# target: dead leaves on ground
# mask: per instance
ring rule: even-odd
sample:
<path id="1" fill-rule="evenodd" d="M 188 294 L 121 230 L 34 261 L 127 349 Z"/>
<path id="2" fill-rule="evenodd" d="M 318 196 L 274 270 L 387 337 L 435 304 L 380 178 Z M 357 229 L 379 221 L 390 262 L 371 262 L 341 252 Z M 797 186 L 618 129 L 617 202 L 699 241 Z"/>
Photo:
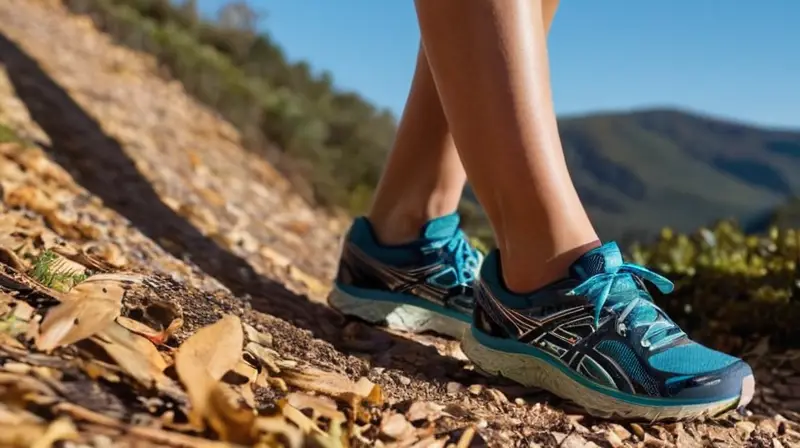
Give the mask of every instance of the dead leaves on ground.
<path id="1" fill-rule="evenodd" d="M 86 434 L 95 431 L 158 445 L 175 446 L 314 446 L 326 448 L 348 447 L 355 443 L 388 446 L 445 446 L 436 439 L 431 422 L 416 426 L 403 414 L 386 409 L 382 389 L 364 377 L 355 382 L 344 375 L 314 368 L 297 359 L 287 359 L 274 349 L 272 336 L 240 321 L 238 316 L 226 315 L 193 333 L 175 348 L 173 336 L 183 325 L 182 311 L 175 305 L 155 300 L 126 309 L 126 297 L 148 287 L 146 279 L 136 274 L 98 272 L 65 291 L 54 290 L 17 271 L 15 266 L 4 261 L 0 291 L 0 446 L 47 447 L 58 441 L 86 442 Z M 125 403 L 125 409 L 103 409 L 114 396 L 136 397 L 134 403 Z M 49 410 L 47 420 L 29 411 L 32 406 Z M 275 398 L 258 401 L 255 396 L 266 391 Z"/>
<path id="2" fill-rule="evenodd" d="M 110 273 L 122 263 L 92 245 L 78 250 L 60 239 L 52 232 L 23 217 L 0 215 L 0 446 L 50 446 L 57 441 L 87 442 L 87 434 L 101 433 L 117 439 L 163 446 L 312 446 L 330 448 L 358 445 L 401 446 L 444 446 L 447 434 L 437 438 L 431 419 L 409 420 L 404 414 L 388 409 L 381 388 L 364 377 L 355 381 L 339 373 L 319 370 L 298 359 L 288 359 L 274 348 L 272 335 L 241 321 L 236 315 L 226 315 L 189 335 L 182 333 L 184 317 L 179 305 L 158 297 L 158 284 L 133 273 Z M 12 198 L 51 211 L 54 205 L 32 190 L 19 190 Z"/>
<path id="3" fill-rule="evenodd" d="M 73 287 L 68 293 L 59 296 L 60 304 L 49 309 L 43 320 L 35 342 L 37 349 L 47 352 L 61 346 L 69 345 L 97 334 L 109 327 L 120 315 L 122 304 L 122 300 L 126 290 L 132 285 L 141 283 L 141 277 L 134 275 L 106 274 L 98 274 Z"/>

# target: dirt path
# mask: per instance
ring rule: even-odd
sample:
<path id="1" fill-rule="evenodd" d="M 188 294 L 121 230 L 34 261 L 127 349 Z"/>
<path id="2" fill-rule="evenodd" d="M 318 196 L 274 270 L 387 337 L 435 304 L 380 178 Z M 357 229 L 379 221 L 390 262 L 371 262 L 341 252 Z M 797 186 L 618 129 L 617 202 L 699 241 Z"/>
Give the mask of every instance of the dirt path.
<path id="1" fill-rule="evenodd" d="M 20 272 L 31 268 L 26 252 L 34 256 L 48 249 L 91 255 L 104 270 L 142 273 L 147 279 L 122 298 L 122 314 L 144 320 L 142 312 L 163 303 L 173 304 L 184 323 L 178 332 L 157 344 L 168 365 L 175 361 L 174 349 L 201 328 L 216 323 L 225 315 L 234 315 L 266 335 L 281 365 L 310 372 L 320 369 L 354 381 L 364 377 L 379 385 L 386 403 L 372 405 L 361 430 L 348 429 L 347 435 L 354 444 L 438 446 L 471 439 L 473 447 L 485 442 L 493 446 L 740 446 L 788 446 L 798 442 L 796 404 L 778 400 L 774 392 L 759 397 L 749 418 L 731 414 L 710 422 L 661 425 L 621 425 L 591 420 L 552 396 L 481 376 L 472 371 L 455 342 L 427 336 L 407 337 L 345 321 L 321 303 L 334 265 L 340 221 L 308 207 L 270 165 L 241 148 L 236 130 L 187 96 L 179 84 L 161 79 L 151 58 L 116 46 L 87 19 L 70 15 L 54 0 L 5 0 L 0 3 L 0 121 L 36 145 L 0 144 L 0 239 L 0 244 L 22 260 L 15 270 L 1 263 L 0 292 L 8 303 L 24 302 L 41 312 L 60 297 L 43 290 Z M 33 351 L 32 339 L 15 333 L 15 339 L 0 338 L 0 396 L 7 405 L 0 408 L 0 433 L 5 425 L 18 425 L 7 386 L 10 379 L 43 382 L 41 368 L 68 372 L 49 383 L 56 391 L 46 404 L 26 405 L 26 417 L 50 420 L 63 415 L 76 424 L 82 445 L 107 446 L 110 440 L 122 446 L 195 444 L 200 440 L 179 438 L 214 436 L 164 421 L 164 409 L 155 411 L 142 404 L 142 398 L 86 367 L 84 349 L 70 346 L 46 355 Z M 760 366 L 782 387 L 777 396 L 795 397 L 796 370 L 786 368 L 797 356 L 754 353 Z M 266 414 L 286 393 L 279 380 L 253 382 L 251 405 Z M 161 389 L 152 399 L 177 403 L 172 415 L 186 411 L 185 403 Z M 309 385 L 291 381 L 285 372 L 273 376 L 286 381 L 288 391 L 309 390 Z M 128 426 L 134 421 L 154 430 L 143 433 Z M 342 409 L 354 410 L 335 394 Z"/>

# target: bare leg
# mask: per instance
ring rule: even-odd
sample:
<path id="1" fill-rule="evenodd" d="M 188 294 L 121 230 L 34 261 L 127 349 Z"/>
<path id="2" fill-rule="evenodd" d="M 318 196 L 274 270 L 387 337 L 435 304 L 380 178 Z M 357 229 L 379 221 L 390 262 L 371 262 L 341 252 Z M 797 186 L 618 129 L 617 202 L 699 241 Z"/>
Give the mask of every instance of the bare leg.
<path id="1" fill-rule="evenodd" d="M 422 225 L 429 220 L 455 211 L 461 196 L 466 177 L 449 131 L 446 121 L 424 52 L 420 50 L 417 61 L 417 65 L 407 103 L 402 116 L 396 139 L 375 194 L 374 202 L 368 216 L 380 240 L 385 244 L 401 244 L 417 238 Z"/>
<path id="2" fill-rule="evenodd" d="M 416 69 L 396 139 L 375 194 L 372 206 L 368 216 L 380 240 L 386 244 L 401 244 L 416 238 L 422 225 L 429 220 L 455 211 L 461 197 L 466 177 L 448 126 L 424 50 L 420 48 Z M 545 32 L 548 31 L 558 5 L 558 0 L 542 1 L 541 11 L 534 14 L 533 21 L 543 21 Z"/>
<path id="3" fill-rule="evenodd" d="M 550 87 L 544 20 L 541 3 L 529 0 L 416 0 L 416 6 L 425 50 L 459 154 L 477 196 L 489 216 L 497 241 L 503 266 L 503 275 L 509 289 L 516 292 L 530 291 L 566 274 L 568 266 L 588 249 L 598 245 L 598 239 L 569 177 L 558 134 Z"/>

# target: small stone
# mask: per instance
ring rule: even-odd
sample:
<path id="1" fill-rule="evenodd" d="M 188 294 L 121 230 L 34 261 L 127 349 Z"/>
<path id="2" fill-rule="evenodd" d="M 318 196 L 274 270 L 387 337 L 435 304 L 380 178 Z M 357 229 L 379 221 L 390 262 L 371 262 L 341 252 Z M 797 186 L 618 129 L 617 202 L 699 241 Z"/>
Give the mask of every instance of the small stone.
<path id="1" fill-rule="evenodd" d="M 398 375 L 397 378 L 399 382 L 403 385 L 407 386 L 411 384 L 411 379 L 407 377 L 402 375 Z"/>
<path id="2" fill-rule="evenodd" d="M 415 422 L 423 420 L 435 420 L 440 416 L 443 408 L 442 406 L 432 402 L 419 401 L 411 404 L 406 414 L 407 419 L 411 422 Z"/>
<path id="3" fill-rule="evenodd" d="M 526 404 L 525 400 L 519 397 L 514 399 L 514 403 L 520 406 L 522 406 Z"/>
<path id="4" fill-rule="evenodd" d="M 468 389 L 471 394 L 476 395 L 480 395 L 481 391 L 483 390 L 483 386 L 479 384 L 472 384 L 474 385 L 470 385 Z"/>
<path id="5" fill-rule="evenodd" d="M 668 442 L 657 438 L 649 434 L 645 434 L 643 438 L 644 446 L 650 448 L 660 448 L 664 447 L 669 446 Z"/>
<path id="6" fill-rule="evenodd" d="M 612 448 L 617 448 L 623 446 L 624 444 L 623 440 L 612 430 L 609 430 L 604 433 L 605 440 L 610 444 Z"/>
<path id="7" fill-rule="evenodd" d="M 640 440 L 644 440 L 645 434 L 644 430 L 639 424 L 635 423 L 631 423 L 630 426 L 634 433 Z"/>
<path id="8" fill-rule="evenodd" d="M 448 382 L 446 386 L 446 390 L 448 394 L 454 395 L 459 393 L 460 392 L 465 388 L 462 384 L 455 382 Z"/>
<path id="9" fill-rule="evenodd" d="M 386 435 L 396 440 L 402 439 L 408 433 L 413 431 L 413 428 L 402 414 L 392 414 L 383 420 L 381 424 L 381 432 Z"/>
<path id="10" fill-rule="evenodd" d="M 631 435 L 630 433 L 627 429 L 622 426 L 618 424 L 613 423 L 609 425 L 611 430 L 612 431 L 623 441 L 628 439 Z"/>

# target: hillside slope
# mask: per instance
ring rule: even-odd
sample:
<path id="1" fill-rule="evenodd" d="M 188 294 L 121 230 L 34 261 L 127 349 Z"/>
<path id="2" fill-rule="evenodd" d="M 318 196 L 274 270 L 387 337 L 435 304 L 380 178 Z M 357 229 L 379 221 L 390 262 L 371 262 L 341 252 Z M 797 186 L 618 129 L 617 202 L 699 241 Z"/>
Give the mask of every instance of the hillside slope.
<path id="1" fill-rule="evenodd" d="M 344 319 L 322 304 L 336 255 L 336 238 L 342 231 L 339 221 L 307 206 L 267 163 L 243 150 L 234 128 L 185 94 L 179 84 L 163 80 L 151 58 L 115 46 L 85 18 L 70 15 L 56 0 L 3 0 L 0 4 L 0 274 L 0 447 L 51 446 L 54 440 L 72 439 L 76 446 L 155 446 L 200 447 L 266 446 L 506 446 L 580 447 L 749 445 L 763 447 L 790 446 L 800 440 L 795 352 L 770 353 L 768 340 L 746 354 L 759 373 L 768 379 L 746 417 L 732 412 L 715 420 L 659 425 L 610 423 L 572 414 L 577 410 L 553 396 L 480 375 L 464 358 L 456 341 L 386 332 Z M 57 335 L 53 321 L 84 332 Z M 16 142 L 15 133 L 35 142 Z"/>
<path id="2" fill-rule="evenodd" d="M 646 111 L 626 114 L 594 116 L 562 120 L 560 124 L 562 137 L 572 173 L 580 192 L 603 232 L 636 231 L 638 227 L 651 233 L 660 226 L 670 226 L 686 231 L 720 218 L 735 217 L 746 221 L 759 212 L 785 202 L 792 195 L 800 193 L 800 180 L 794 175 L 800 167 L 800 132 L 771 131 L 675 111 Z"/>
<path id="3" fill-rule="evenodd" d="M 795 175 L 800 169 L 800 132 L 770 130 L 673 110 L 651 110 L 616 114 L 598 114 L 559 120 L 560 133 L 571 174 L 581 196 L 602 237 L 629 240 L 652 236 L 665 225 L 681 231 L 688 231 L 716 220 L 733 217 L 748 227 L 762 222 L 762 217 L 800 193 L 800 179 Z"/>

